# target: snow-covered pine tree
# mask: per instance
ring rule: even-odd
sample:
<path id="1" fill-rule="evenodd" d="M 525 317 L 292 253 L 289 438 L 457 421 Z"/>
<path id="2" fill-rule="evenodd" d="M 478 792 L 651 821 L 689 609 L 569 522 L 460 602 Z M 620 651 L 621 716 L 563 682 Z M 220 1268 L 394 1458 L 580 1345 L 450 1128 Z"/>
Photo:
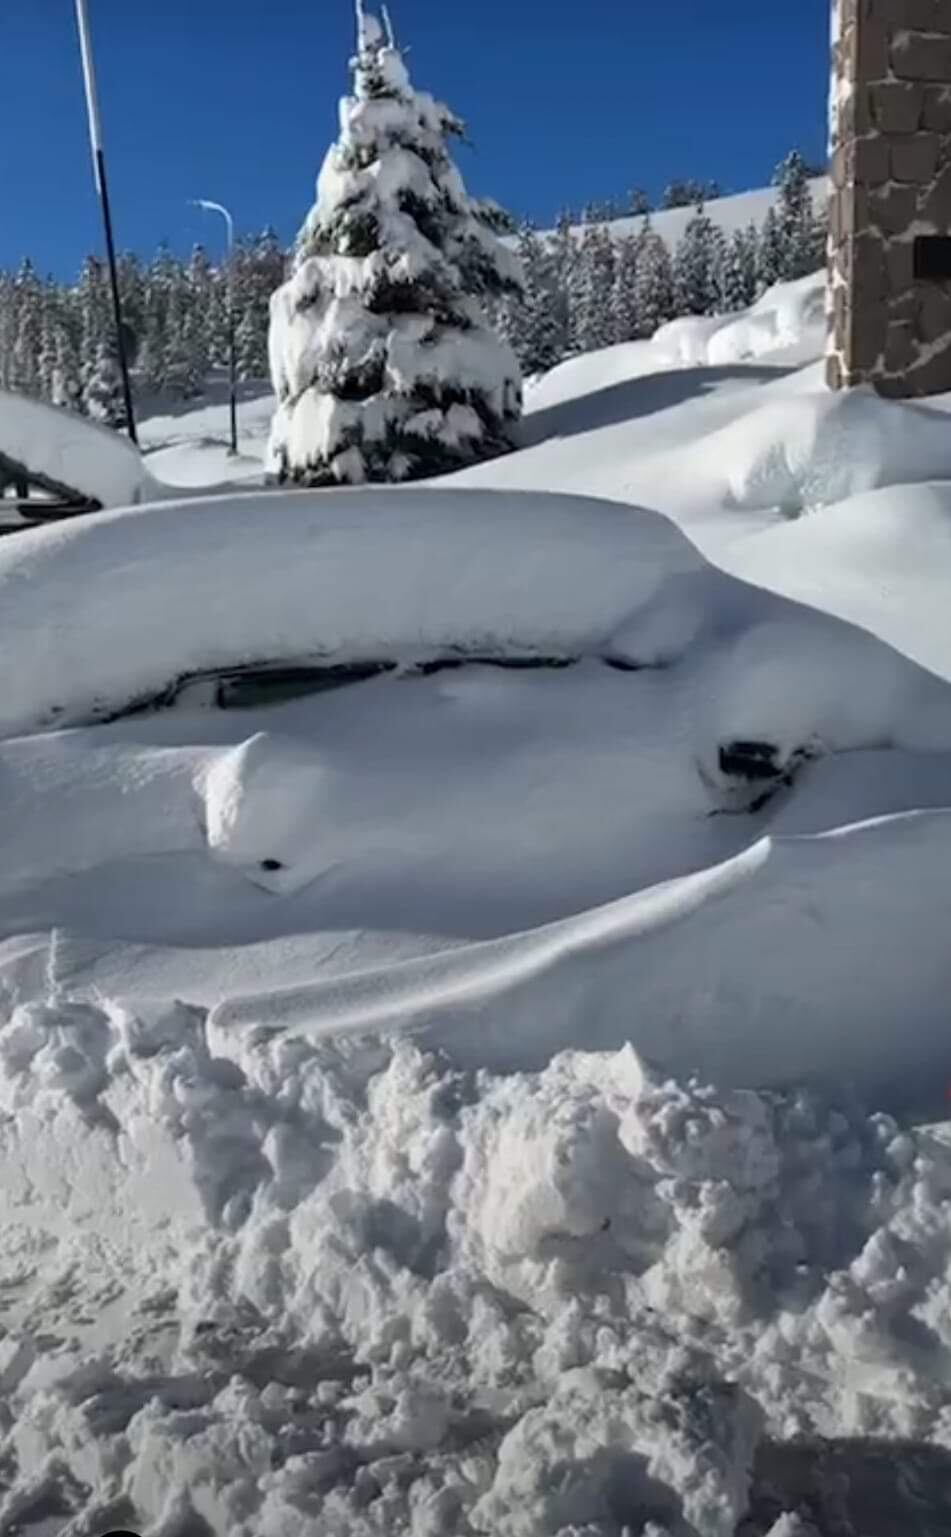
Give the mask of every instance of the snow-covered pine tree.
<path id="1" fill-rule="evenodd" d="M 256 239 L 254 251 L 255 287 L 263 306 L 266 320 L 271 296 L 283 282 L 286 275 L 287 257 L 276 231 L 268 225 Z"/>
<path id="2" fill-rule="evenodd" d="M 747 305 L 751 305 L 756 300 L 759 242 L 759 233 L 755 222 L 751 221 L 745 228 L 737 232 L 737 248 L 742 260 L 743 278 L 742 290 Z"/>
<path id="3" fill-rule="evenodd" d="M 268 339 L 270 298 L 284 280 L 285 256 L 275 231 L 269 227 L 253 241 L 244 241 L 239 244 L 235 282 L 236 339 L 239 377 L 244 380 L 265 378 L 268 372 Z M 227 339 L 227 292 L 224 293 L 225 334 Z M 225 338 L 222 361 L 227 361 L 228 346 Z"/>
<path id="4" fill-rule="evenodd" d="M 211 313 L 211 293 L 213 281 L 213 270 L 204 246 L 195 244 L 185 274 L 185 291 L 183 297 L 186 321 L 190 334 L 190 349 L 193 368 L 197 376 L 199 388 L 203 386 L 210 367 L 211 347 L 210 325 Z"/>
<path id="5" fill-rule="evenodd" d="M 80 331 L 80 357 L 84 390 L 96 372 L 101 347 L 111 345 L 111 327 L 106 275 L 103 265 L 96 256 L 88 256 L 83 263 L 76 292 Z"/>
<path id="6" fill-rule="evenodd" d="M 262 341 L 259 318 L 252 306 L 247 306 L 241 315 L 236 328 L 236 363 L 238 379 L 243 382 L 259 378 L 266 373 L 266 362 L 262 370 L 261 351 Z M 264 341 L 266 358 L 266 335 Z"/>
<path id="7" fill-rule="evenodd" d="M 713 223 L 700 203 L 688 222 L 675 251 L 673 267 L 675 298 L 678 313 L 700 316 L 716 312 L 718 295 L 717 276 L 718 241 Z"/>
<path id="8" fill-rule="evenodd" d="M 269 447 L 269 470 L 276 478 L 310 484 L 408 479 L 444 471 L 507 450 L 522 403 L 518 364 L 509 345 L 488 327 L 486 307 L 496 297 L 521 285 L 517 259 L 502 246 L 480 209 L 469 197 L 448 152 L 447 140 L 463 132 L 458 118 L 427 94 L 413 90 L 399 48 L 358 0 L 358 49 L 352 64 L 355 92 L 340 103 L 340 139 L 330 148 L 318 178 L 317 199 L 297 239 L 293 274 L 272 299 L 269 350 L 277 404 Z"/>
<path id="9" fill-rule="evenodd" d="M 164 241 L 159 247 L 145 274 L 141 341 L 138 350 L 137 364 L 141 382 L 150 390 L 160 391 L 166 388 L 170 354 L 181 342 L 175 332 L 183 326 L 186 304 L 183 295 L 186 280 L 181 266 Z"/>
<path id="10" fill-rule="evenodd" d="M 636 236 L 623 236 L 616 244 L 616 255 L 612 311 L 614 341 L 625 342 L 638 338 L 640 332 L 640 314 L 638 304 L 638 276 L 639 242 Z"/>
<path id="11" fill-rule="evenodd" d="M 104 341 L 99 345 L 94 366 L 90 371 L 83 392 L 86 409 L 90 417 L 110 427 L 121 428 L 126 424 L 121 373 L 114 348 Z"/>
<path id="12" fill-rule="evenodd" d="M 712 180 L 705 182 L 694 179 L 674 181 L 665 188 L 662 201 L 662 208 L 666 210 L 695 205 L 719 198 L 721 194 L 720 184 Z"/>
<path id="13" fill-rule="evenodd" d="M 614 241 L 604 224 L 586 223 L 581 241 L 576 279 L 578 287 L 578 305 L 577 341 L 581 351 L 596 350 L 612 344 L 614 339 L 613 308 L 615 273 Z"/>
<path id="14" fill-rule="evenodd" d="M 824 230 L 814 214 L 809 177 L 809 167 L 798 150 L 792 150 L 776 169 L 774 180 L 779 192 L 777 215 L 782 247 L 781 277 L 789 281 L 809 274 L 822 267 L 824 255 Z"/>
<path id="15" fill-rule="evenodd" d="M 128 362 L 131 368 L 136 366 L 142 345 L 145 320 L 146 287 L 145 278 L 139 258 L 134 252 L 124 252 L 120 257 L 117 265 L 119 286 Z"/>
<path id="16" fill-rule="evenodd" d="M 213 279 L 209 300 L 209 314 L 208 321 L 210 364 L 213 368 L 227 367 L 229 355 L 229 298 L 228 287 L 229 271 L 228 264 L 224 263 L 214 270 Z"/>
<path id="17" fill-rule="evenodd" d="M 0 270 L 0 388 L 9 390 L 12 386 L 13 352 L 16 333 L 15 294 L 13 277 L 7 272 Z"/>
<path id="18" fill-rule="evenodd" d="M 565 351 L 565 328 L 559 305 L 553 258 L 546 245 L 530 226 L 526 225 L 520 230 L 517 249 L 524 281 L 524 291 L 512 300 L 505 330 L 524 374 L 536 374 L 548 370 L 561 360 Z"/>
<path id="19" fill-rule="evenodd" d="M 578 330 L 579 324 L 579 287 L 577 279 L 579 266 L 579 245 L 573 233 L 570 212 L 563 210 L 559 215 L 554 233 L 548 243 L 553 280 L 559 301 L 560 323 L 563 329 L 562 355 L 566 356 L 579 350 Z"/>
<path id="20" fill-rule="evenodd" d="M 201 393 L 204 381 L 203 364 L 203 339 L 197 324 L 197 318 L 190 304 L 187 284 L 183 279 L 171 289 L 166 317 L 168 340 L 165 352 L 164 377 L 164 388 L 175 397 L 183 400 L 194 398 Z"/>
<path id="21" fill-rule="evenodd" d="M 57 325 L 55 315 L 51 309 L 47 308 L 42 315 L 38 361 L 38 387 L 41 398 L 48 401 L 52 400 L 57 353 L 56 348 Z"/>
<path id="22" fill-rule="evenodd" d="M 724 240 L 722 248 L 722 257 L 718 270 L 718 309 L 724 313 L 732 313 L 746 309 L 753 303 L 756 295 L 756 268 L 757 234 L 754 226 L 750 229 L 736 229 L 728 241 Z"/>
<path id="23" fill-rule="evenodd" d="M 675 301 L 672 264 L 666 242 L 654 231 L 649 214 L 637 238 L 637 301 L 639 336 L 649 338 L 659 326 L 672 318 L 675 312 Z"/>
<path id="24" fill-rule="evenodd" d="M 716 224 L 712 224 L 712 313 L 719 313 L 722 309 L 722 275 L 726 262 L 729 246 L 729 242 L 723 228 Z"/>
<path id="25" fill-rule="evenodd" d="M 40 353 L 42 341 L 44 298 L 41 284 L 32 262 L 27 259 L 21 264 L 14 281 L 15 330 L 13 344 L 11 374 L 11 388 L 23 394 L 36 395 L 41 394 Z"/>
<path id="26" fill-rule="evenodd" d="M 782 230 L 776 210 L 771 206 L 767 211 L 760 231 L 757 255 L 757 293 L 760 294 L 782 279 L 785 268 L 784 240 Z"/>
<path id="27" fill-rule="evenodd" d="M 61 323 L 56 333 L 55 350 L 55 361 L 52 373 L 51 398 L 53 404 L 79 412 L 85 409 L 78 352 L 72 329 L 68 324 Z"/>

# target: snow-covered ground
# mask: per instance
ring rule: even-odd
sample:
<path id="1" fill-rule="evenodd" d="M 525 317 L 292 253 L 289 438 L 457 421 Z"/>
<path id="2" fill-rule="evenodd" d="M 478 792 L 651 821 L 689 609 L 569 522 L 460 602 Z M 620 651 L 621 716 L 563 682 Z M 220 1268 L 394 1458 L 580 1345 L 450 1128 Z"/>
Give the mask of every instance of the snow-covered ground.
<path id="1" fill-rule="evenodd" d="M 662 1537 L 936 1537 L 951 1526 L 951 1004 L 951 450 L 945 398 L 917 406 L 826 394 L 820 383 L 821 283 L 788 285 L 725 324 L 679 322 L 654 339 L 567 362 L 531 388 L 520 451 L 438 484 L 389 490 L 272 494 L 256 488 L 271 402 L 263 392 L 242 400 L 242 461 L 228 461 L 225 401 L 143 423 L 146 463 L 165 499 L 0 542 L 0 622 L 6 671 L 0 706 L 0 1327 L 0 1532 L 81 1537 L 124 1526 L 155 1536 L 373 1537 Z M 385 662 L 377 677 L 280 704 L 223 712 L 186 690 L 175 709 L 96 721 L 216 667 Z M 770 754 L 770 780 L 743 781 L 751 747 Z M 231 479 L 239 494 L 182 496 Z"/>

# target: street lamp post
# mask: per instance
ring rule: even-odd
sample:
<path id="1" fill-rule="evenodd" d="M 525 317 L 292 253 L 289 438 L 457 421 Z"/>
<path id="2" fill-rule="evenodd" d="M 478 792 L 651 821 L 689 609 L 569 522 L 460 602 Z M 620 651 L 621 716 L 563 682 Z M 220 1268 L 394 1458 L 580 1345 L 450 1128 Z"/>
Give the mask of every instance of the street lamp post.
<path id="1" fill-rule="evenodd" d="M 113 230 L 103 149 L 98 97 L 86 0 L 76 0 L 76 7 L 95 183 L 101 202 L 116 334 L 117 353 L 121 374 L 128 433 L 134 444 L 138 442 L 135 423 L 124 326 L 123 326 Z"/>
<path id="2" fill-rule="evenodd" d="M 194 206 L 220 214 L 226 221 L 228 249 L 228 317 L 229 350 L 231 455 L 236 457 L 238 450 L 237 423 L 237 383 L 234 284 L 234 223 L 231 213 L 221 204 L 203 199 L 192 200 Z"/>

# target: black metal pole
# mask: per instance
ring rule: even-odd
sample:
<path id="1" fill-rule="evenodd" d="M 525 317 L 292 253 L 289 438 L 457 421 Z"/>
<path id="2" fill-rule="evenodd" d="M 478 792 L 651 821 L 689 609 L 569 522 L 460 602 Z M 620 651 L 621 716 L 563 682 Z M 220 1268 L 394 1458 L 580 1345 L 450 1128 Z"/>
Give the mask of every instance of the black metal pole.
<path id="1" fill-rule="evenodd" d="M 90 141 L 96 186 L 101 202 L 105 232 L 115 325 L 117 350 L 122 378 L 127 427 L 131 441 L 138 443 L 134 415 L 120 299 L 111 214 L 102 144 L 102 136 L 91 38 L 86 0 L 76 0 L 76 11 L 88 114 Z"/>
<path id="2" fill-rule="evenodd" d="M 138 444 L 135 422 L 128 359 L 125 342 L 111 212 L 103 151 L 97 147 L 96 154 L 97 177 L 101 200 L 116 334 L 118 359 L 122 378 L 123 392 L 128 432 L 132 442 Z"/>

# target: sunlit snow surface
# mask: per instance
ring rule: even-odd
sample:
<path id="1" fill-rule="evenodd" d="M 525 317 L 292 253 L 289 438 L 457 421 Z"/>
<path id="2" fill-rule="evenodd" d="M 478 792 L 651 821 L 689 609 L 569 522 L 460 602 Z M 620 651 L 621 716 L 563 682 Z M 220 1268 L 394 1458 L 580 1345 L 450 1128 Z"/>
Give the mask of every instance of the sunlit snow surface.
<path id="1" fill-rule="evenodd" d="M 0 1203 L 0 1531 L 81 1536 L 124 1526 L 156 1535 L 562 1537 L 796 1537 L 946 1532 L 951 1468 L 951 1128 L 942 1122 L 951 1068 L 951 548 L 951 446 L 942 399 L 918 408 L 821 390 L 819 279 L 776 290 L 750 313 L 565 363 L 531 389 L 522 451 L 435 487 L 280 497 L 253 487 L 270 403 L 245 401 L 241 461 L 226 460 L 227 406 L 145 422 L 146 465 L 167 490 L 163 503 L 5 539 L 0 546 L 4 681 L 0 702 Z M 197 707 L 89 724 L 186 674 L 243 663 L 372 658 L 397 664 L 379 678 L 277 707 L 223 713 Z M 751 814 L 722 766 L 721 746 L 768 741 L 792 780 Z M 251 491 L 223 501 L 170 496 L 229 476 Z M 520 671 L 487 663 L 535 655 L 571 664 Z M 449 654 L 482 661 L 428 674 L 418 663 Z"/>

